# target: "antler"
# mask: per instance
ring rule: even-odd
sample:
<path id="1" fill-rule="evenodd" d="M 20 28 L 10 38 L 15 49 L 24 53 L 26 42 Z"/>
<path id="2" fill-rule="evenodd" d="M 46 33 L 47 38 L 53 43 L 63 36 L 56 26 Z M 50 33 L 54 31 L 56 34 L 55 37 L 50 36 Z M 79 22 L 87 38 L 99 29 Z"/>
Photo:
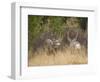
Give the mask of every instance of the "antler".
<path id="1" fill-rule="evenodd" d="M 72 40 L 75 41 L 76 41 L 78 37 L 78 31 L 76 31 L 76 35 L 74 39 Z"/>
<path id="2" fill-rule="evenodd" d="M 69 36 L 69 30 L 67 33 L 67 39 L 70 43 L 72 41 L 70 37 Z"/>

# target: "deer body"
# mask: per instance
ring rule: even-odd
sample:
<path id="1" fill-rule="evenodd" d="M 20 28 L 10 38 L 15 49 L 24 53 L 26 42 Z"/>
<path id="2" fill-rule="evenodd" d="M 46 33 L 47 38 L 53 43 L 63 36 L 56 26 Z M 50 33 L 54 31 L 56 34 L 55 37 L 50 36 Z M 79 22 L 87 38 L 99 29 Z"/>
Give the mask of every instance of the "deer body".
<path id="1" fill-rule="evenodd" d="M 71 51 L 72 53 L 77 50 L 79 52 L 81 49 L 81 45 L 79 41 L 77 40 L 78 34 L 78 32 L 76 32 L 76 34 L 74 38 L 72 39 L 70 38 L 69 33 L 68 31 L 67 36 L 67 40 L 69 41 L 69 45 L 72 50 Z"/>
<path id="2" fill-rule="evenodd" d="M 61 40 L 57 39 L 46 39 L 46 44 L 50 55 L 50 53 L 53 53 L 54 54 L 60 46 L 61 44 Z"/>
<path id="3" fill-rule="evenodd" d="M 71 42 L 70 43 L 70 47 L 72 47 L 76 49 L 80 49 L 81 47 L 80 43 L 77 41 L 73 41 Z"/>

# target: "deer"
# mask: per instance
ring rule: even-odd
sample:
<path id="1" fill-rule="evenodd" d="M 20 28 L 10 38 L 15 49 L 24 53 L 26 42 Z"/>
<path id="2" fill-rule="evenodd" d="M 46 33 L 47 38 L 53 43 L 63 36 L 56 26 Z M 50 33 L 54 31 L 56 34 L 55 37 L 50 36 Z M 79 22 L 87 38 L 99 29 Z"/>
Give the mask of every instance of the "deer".
<path id="1" fill-rule="evenodd" d="M 72 40 L 69 35 L 70 32 L 68 30 L 67 35 L 67 39 L 69 42 L 69 46 L 71 49 L 71 51 L 72 55 L 75 50 L 79 52 L 80 52 L 81 48 L 81 45 L 79 41 L 77 40 L 78 36 L 78 32 L 77 30 L 75 36 Z"/>
<path id="2" fill-rule="evenodd" d="M 54 39 L 56 38 L 50 39 L 48 38 L 45 40 L 46 46 L 48 49 L 48 53 L 49 51 L 48 56 L 50 54 L 54 54 L 55 56 L 55 54 L 60 47 L 61 45 L 62 39 Z"/>

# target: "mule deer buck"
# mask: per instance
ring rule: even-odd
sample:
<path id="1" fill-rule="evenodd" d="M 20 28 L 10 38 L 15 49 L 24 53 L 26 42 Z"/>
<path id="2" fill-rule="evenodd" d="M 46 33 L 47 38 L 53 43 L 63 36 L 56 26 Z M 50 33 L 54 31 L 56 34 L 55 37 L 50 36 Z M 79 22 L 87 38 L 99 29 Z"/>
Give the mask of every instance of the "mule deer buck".
<path id="1" fill-rule="evenodd" d="M 52 38 L 54 39 L 46 39 L 45 43 L 46 41 L 46 46 L 48 49 L 48 53 L 49 51 L 48 55 L 51 54 L 55 55 L 55 54 L 60 47 L 61 45 L 62 39 L 58 39 Z"/>
<path id="2" fill-rule="evenodd" d="M 77 40 L 78 36 L 78 32 L 77 30 L 75 36 L 72 40 L 69 35 L 70 32 L 68 30 L 67 35 L 67 40 L 69 41 L 69 45 L 71 49 L 71 51 L 72 55 L 74 51 L 76 51 L 80 52 L 81 48 L 81 45 L 79 41 Z"/>

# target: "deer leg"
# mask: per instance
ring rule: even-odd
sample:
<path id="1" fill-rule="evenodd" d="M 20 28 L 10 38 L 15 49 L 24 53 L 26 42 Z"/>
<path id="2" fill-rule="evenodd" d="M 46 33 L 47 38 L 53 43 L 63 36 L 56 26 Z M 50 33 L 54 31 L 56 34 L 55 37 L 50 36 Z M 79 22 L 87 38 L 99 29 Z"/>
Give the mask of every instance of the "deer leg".
<path id="1" fill-rule="evenodd" d="M 51 51 L 52 52 L 51 48 L 48 47 L 47 55 L 51 55 Z"/>

